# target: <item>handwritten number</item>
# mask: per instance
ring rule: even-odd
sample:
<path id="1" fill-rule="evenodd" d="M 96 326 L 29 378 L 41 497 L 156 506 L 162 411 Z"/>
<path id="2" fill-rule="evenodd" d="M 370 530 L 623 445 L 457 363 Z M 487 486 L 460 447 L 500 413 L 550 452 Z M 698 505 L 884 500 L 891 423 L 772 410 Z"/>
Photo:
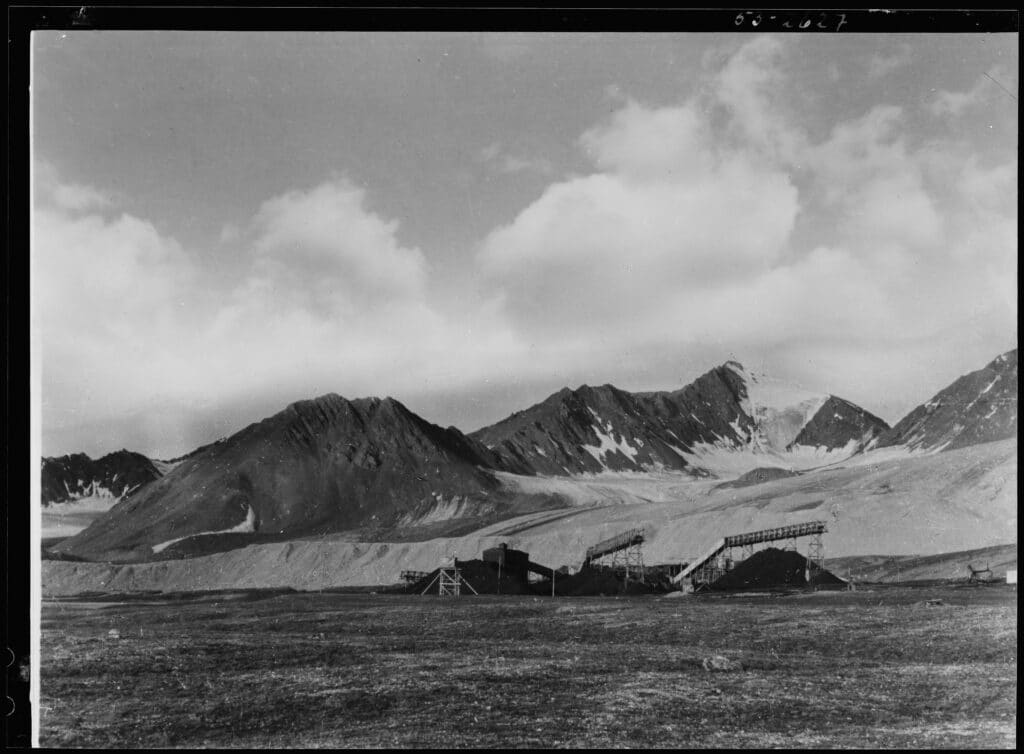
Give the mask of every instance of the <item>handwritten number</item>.
<path id="1" fill-rule="evenodd" d="M 803 30 L 810 28 L 813 23 L 816 29 L 828 30 L 831 20 L 829 13 L 819 12 L 816 24 L 812 15 L 803 15 L 796 28 Z M 749 17 L 751 26 L 756 28 L 766 20 L 762 14 L 750 11 L 746 11 L 737 14 L 734 19 L 734 26 L 741 27 Z M 835 31 L 839 31 L 847 22 L 846 13 L 836 13 L 837 19 L 835 23 Z M 783 17 L 780 26 L 784 29 L 793 29 L 794 17 Z M 773 15 L 766 18 L 769 21 L 776 21 L 777 17 Z"/>

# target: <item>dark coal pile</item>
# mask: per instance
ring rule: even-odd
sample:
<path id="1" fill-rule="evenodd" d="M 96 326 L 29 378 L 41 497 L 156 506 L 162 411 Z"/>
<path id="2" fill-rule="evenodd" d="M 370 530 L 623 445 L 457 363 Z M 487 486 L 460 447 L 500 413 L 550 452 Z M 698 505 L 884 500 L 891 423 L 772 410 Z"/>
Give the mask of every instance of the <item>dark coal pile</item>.
<path id="1" fill-rule="evenodd" d="M 575 574 L 563 576 L 557 575 L 555 581 L 555 594 L 559 596 L 602 596 L 651 594 L 665 591 L 666 589 L 632 580 L 625 584 L 623 577 L 609 569 L 593 568 L 585 568 Z M 550 594 L 551 582 L 541 582 L 547 589 L 546 593 Z"/>
<path id="2" fill-rule="evenodd" d="M 795 551 L 769 548 L 756 553 L 709 586 L 712 591 L 720 591 L 754 589 L 765 589 L 785 587 L 822 586 L 842 586 L 844 582 L 828 571 L 811 566 L 811 581 L 806 579 L 809 562 L 803 555 Z"/>

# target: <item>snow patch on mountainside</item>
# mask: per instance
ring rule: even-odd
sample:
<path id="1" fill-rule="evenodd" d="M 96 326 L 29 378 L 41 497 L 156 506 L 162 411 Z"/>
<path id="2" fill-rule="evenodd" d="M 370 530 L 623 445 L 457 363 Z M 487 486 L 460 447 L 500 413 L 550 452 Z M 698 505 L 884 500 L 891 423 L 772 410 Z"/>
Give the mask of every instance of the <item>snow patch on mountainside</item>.
<path id="1" fill-rule="evenodd" d="M 171 545 L 177 542 L 194 537 L 218 534 L 237 533 L 255 533 L 256 516 L 255 512 L 251 506 L 249 506 L 245 520 L 235 526 L 223 530 L 215 531 L 202 532 L 172 539 L 156 545 L 152 546 L 153 553 L 157 553 L 161 552 Z"/>
<path id="2" fill-rule="evenodd" d="M 77 481 L 75 490 L 70 489 L 66 481 L 62 482 L 66 492 L 68 501 L 76 501 L 86 499 L 110 499 L 115 501 L 131 492 L 135 487 L 126 489 L 123 495 L 119 496 L 115 493 L 95 480 L 88 483 L 80 479 Z M 116 481 L 117 476 L 116 474 L 113 481 Z M 55 504 L 64 504 L 62 501 Z"/>
<path id="3" fill-rule="evenodd" d="M 612 436 L 615 431 L 611 423 L 602 419 L 594 410 L 588 407 L 588 411 L 594 416 L 598 423 L 593 425 L 593 429 L 600 443 L 598 446 L 584 444 L 580 447 L 592 456 L 606 469 L 608 468 L 603 457 L 607 453 L 618 450 L 634 462 L 639 451 L 628 443 L 621 435 L 619 441 Z M 637 441 L 642 445 L 643 441 Z"/>
<path id="4" fill-rule="evenodd" d="M 183 458 L 175 461 L 165 461 L 163 460 L 151 459 L 151 461 L 161 476 L 165 476 L 172 470 L 181 464 L 184 460 Z"/>
<path id="5" fill-rule="evenodd" d="M 408 514 L 402 518 L 400 524 L 406 526 L 443 522 L 452 520 L 470 514 L 473 507 L 472 501 L 467 497 L 455 495 L 447 499 L 439 493 L 434 493 L 435 502 L 426 514 L 418 517 L 412 514 Z"/>

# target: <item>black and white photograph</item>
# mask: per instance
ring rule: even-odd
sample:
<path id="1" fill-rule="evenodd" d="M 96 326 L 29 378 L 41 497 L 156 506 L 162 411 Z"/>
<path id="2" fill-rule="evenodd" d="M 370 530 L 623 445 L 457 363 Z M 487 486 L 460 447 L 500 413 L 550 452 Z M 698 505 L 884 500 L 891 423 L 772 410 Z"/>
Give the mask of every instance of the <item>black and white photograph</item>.
<path id="1" fill-rule="evenodd" d="M 1018 103 L 1020 55 L 1015 13 L 1008 28 L 857 32 L 842 13 L 728 12 L 716 29 L 631 30 L 414 29 L 35 28 L 29 44 L 29 221 L 33 627 L 31 673 L 32 745 L 50 748 L 1016 748 L 1017 710 Z"/>

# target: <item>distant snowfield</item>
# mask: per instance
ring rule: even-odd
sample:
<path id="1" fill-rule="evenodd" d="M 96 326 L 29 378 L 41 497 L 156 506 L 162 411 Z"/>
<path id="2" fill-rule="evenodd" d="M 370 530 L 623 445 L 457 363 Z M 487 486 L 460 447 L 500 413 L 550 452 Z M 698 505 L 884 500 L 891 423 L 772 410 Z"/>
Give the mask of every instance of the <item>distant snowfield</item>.
<path id="1" fill-rule="evenodd" d="M 719 481 L 697 480 L 685 473 L 668 471 L 654 472 L 624 471 L 618 472 L 607 471 L 596 474 L 580 474 L 569 477 L 561 476 L 522 476 L 505 472 L 493 472 L 507 487 L 525 494 L 556 494 L 564 498 L 574 505 L 590 505 L 596 503 L 619 504 L 639 504 L 653 502 L 667 502 L 678 498 L 684 488 L 690 493 L 694 490 L 708 490 Z"/>
<path id="2" fill-rule="evenodd" d="M 68 537 L 78 533 L 88 526 L 93 520 L 113 507 L 120 500 L 109 494 L 98 494 L 79 498 L 69 502 L 57 503 L 42 507 L 42 538 Z"/>
<path id="3" fill-rule="evenodd" d="M 824 446 L 794 446 L 791 450 L 779 451 L 757 444 L 738 448 L 724 441 L 716 444 L 700 443 L 695 445 L 692 452 L 679 452 L 690 466 L 703 468 L 722 480 L 734 479 L 755 468 L 762 467 L 780 468 L 792 471 L 800 471 L 835 465 L 854 457 L 858 442 L 852 439 L 842 448 L 830 449 Z"/>
<path id="4" fill-rule="evenodd" d="M 730 534 L 810 520 L 826 520 L 825 553 L 828 558 L 864 554 L 926 555 L 985 547 L 1014 540 L 1017 520 L 1017 442 L 1008 440 L 934 454 L 870 453 L 855 457 L 858 462 L 747 487 L 712 490 L 719 481 L 693 481 L 679 474 L 606 474 L 572 478 L 500 476 L 503 482 L 523 491 L 560 493 L 575 503 L 575 508 L 531 514 L 500 522 L 463 537 L 399 543 L 364 543 L 345 541 L 344 535 L 308 540 L 257 545 L 198 558 L 127 565 L 47 561 L 43 562 L 43 593 L 57 595 L 92 590 L 178 590 L 277 587 L 304 589 L 394 583 L 402 570 L 433 570 L 447 557 L 478 558 L 483 549 L 504 541 L 529 552 L 533 561 L 552 566 L 579 566 L 589 545 L 628 528 L 643 527 L 647 534 L 643 557 L 648 564 L 686 561 L 707 547 L 708 541 Z"/>
<path id="5" fill-rule="evenodd" d="M 747 398 L 741 402 L 742 409 L 755 420 L 762 436 L 773 449 L 781 450 L 794 441 L 801 431 L 828 399 L 828 395 L 816 392 L 750 372 L 734 362 L 730 362 L 726 365 L 743 380 L 747 389 Z"/>
<path id="6" fill-rule="evenodd" d="M 867 452 L 850 457 L 840 465 L 854 467 L 877 464 L 885 462 L 927 457 L 932 456 L 942 451 L 947 445 L 943 445 L 932 449 L 911 448 L 904 445 L 900 445 L 871 450 Z"/>

